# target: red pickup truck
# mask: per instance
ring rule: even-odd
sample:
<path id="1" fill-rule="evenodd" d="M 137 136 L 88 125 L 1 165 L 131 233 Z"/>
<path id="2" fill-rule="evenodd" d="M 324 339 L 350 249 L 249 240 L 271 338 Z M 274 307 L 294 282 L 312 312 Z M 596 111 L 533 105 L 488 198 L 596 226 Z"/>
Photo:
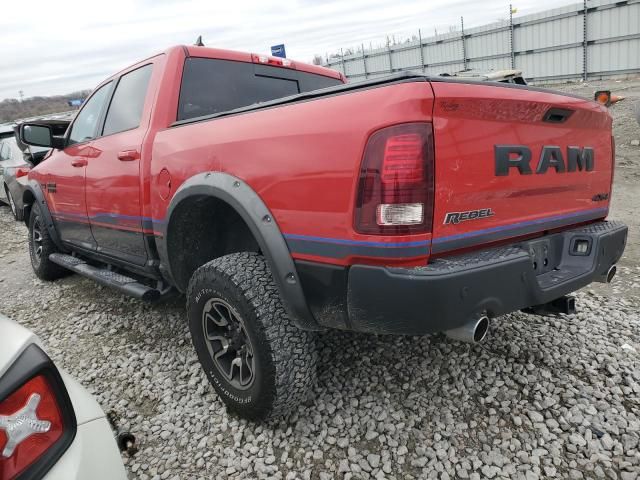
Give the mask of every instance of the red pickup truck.
<path id="1" fill-rule="evenodd" d="M 568 294 L 594 281 L 610 282 L 625 246 L 627 227 L 607 218 L 614 166 L 612 119 L 605 107 L 583 98 L 525 86 L 405 73 L 348 85 L 336 71 L 273 57 L 192 46 L 178 46 L 145 60 L 107 79 L 92 93 L 63 137 L 54 136 L 47 125 L 23 124 L 19 132 L 24 143 L 52 147 L 52 154 L 29 173 L 29 187 L 24 197 L 32 265 L 39 278 L 52 280 L 71 270 L 139 298 L 153 300 L 174 289 L 186 294 L 189 324 L 195 349 L 210 381 L 230 410 L 252 419 L 284 414 L 306 397 L 315 379 L 315 332 L 330 328 L 364 332 L 419 335 L 437 332 L 474 343 L 485 336 L 490 318 L 528 307 L 533 313 L 572 312 L 575 304 Z"/>

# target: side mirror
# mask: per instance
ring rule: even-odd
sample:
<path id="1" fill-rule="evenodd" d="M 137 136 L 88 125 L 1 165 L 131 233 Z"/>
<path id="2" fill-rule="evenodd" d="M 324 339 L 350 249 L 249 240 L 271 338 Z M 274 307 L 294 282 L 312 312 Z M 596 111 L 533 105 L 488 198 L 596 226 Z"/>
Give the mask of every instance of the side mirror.
<path id="1" fill-rule="evenodd" d="M 63 148 L 64 144 L 64 139 L 60 137 L 55 137 L 50 126 L 31 123 L 25 123 L 19 126 L 19 137 L 21 142 L 28 145 L 51 148 Z"/>

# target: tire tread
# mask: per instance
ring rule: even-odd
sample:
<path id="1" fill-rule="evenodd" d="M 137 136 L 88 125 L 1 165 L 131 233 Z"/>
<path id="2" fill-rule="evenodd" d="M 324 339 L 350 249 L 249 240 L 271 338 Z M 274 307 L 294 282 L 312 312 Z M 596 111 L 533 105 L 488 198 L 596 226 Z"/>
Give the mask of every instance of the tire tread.
<path id="1" fill-rule="evenodd" d="M 59 252 L 50 236 L 45 224 L 41 224 L 41 230 L 43 247 L 43 251 L 40 265 L 36 268 L 33 262 L 33 251 L 32 228 L 36 217 L 40 215 L 40 210 L 38 206 L 34 204 L 29 221 L 29 234 L 28 243 L 32 266 L 36 276 L 42 280 L 51 281 L 71 274 L 71 271 L 49 260 L 49 254 Z"/>
<path id="2" fill-rule="evenodd" d="M 275 371 L 266 373 L 272 377 L 267 379 L 268 384 L 273 386 L 273 390 L 269 393 L 271 405 L 258 412 L 248 412 L 245 405 L 237 405 L 232 402 L 226 402 L 229 410 L 246 417 L 266 419 L 285 416 L 306 400 L 316 380 L 317 353 L 314 334 L 300 329 L 295 325 L 286 312 L 277 287 L 264 257 L 256 253 L 248 252 L 228 254 L 213 260 L 197 269 L 188 285 L 187 298 L 192 300 L 196 288 L 214 279 L 228 281 L 237 288 L 251 306 L 255 314 L 255 318 L 266 339 L 265 344 L 257 348 L 267 348 Z"/>

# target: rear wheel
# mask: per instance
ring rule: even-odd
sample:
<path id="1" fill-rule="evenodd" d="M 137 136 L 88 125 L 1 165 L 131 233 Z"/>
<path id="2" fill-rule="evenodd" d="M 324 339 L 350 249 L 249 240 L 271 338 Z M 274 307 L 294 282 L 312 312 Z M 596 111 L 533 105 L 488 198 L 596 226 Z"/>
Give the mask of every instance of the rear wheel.
<path id="1" fill-rule="evenodd" d="M 17 207 L 10 191 L 6 184 L 5 186 L 5 190 L 8 201 L 13 215 L 16 221 L 22 221 L 24 217 L 23 215 L 23 211 L 22 210 L 17 208 Z"/>
<path id="2" fill-rule="evenodd" d="M 32 208 L 29 224 L 29 235 L 28 240 L 30 257 L 33 270 L 38 277 L 43 280 L 54 280 L 69 274 L 70 271 L 54 263 L 49 260 L 49 254 L 57 252 L 55 245 L 52 240 L 43 219 L 38 205 L 34 204 Z"/>
<path id="3" fill-rule="evenodd" d="M 244 252 L 220 257 L 200 267 L 191 278 L 187 294 L 187 307 L 192 340 L 200 361 L 212 385 L 229 410 L 247 419 L 256 420 L 286 415 L 307 398 L 315 382 L 317 354 L 314 333 L 299 330 L 287 315 L 265 259 L 259 254 Z"/>

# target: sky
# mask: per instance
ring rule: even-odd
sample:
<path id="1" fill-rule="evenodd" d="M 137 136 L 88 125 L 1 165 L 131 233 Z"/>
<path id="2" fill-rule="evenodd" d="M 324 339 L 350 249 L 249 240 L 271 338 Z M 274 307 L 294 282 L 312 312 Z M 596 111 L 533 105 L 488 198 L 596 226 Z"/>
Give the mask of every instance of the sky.
<path id="1" fill-rule="evenodd" d="M 323 56 L 351 47 L 384 45 L 386 35 L 409 39 L 420 28 L 424 37 L 449 31 L 449 25 L 458 25 L 464 15 L 465 29 L 509 18 L 509 0 L 254 0 L 250 1 L 192 0 L 25 0 L 4 2 L 0 14 L 0 43 L 3 52 L 0 70 L 0 98 L 18 98 L 21 90 L 25 97 L 64 94 L 93 87 L 120 69 L 176 44 L 192 44 L 200 34 L 206 46 L 269 54 L 271 45 L 285 43 L 288 58 L 310 63 L 316 53 Z M 577 2 L 558 0 L 512 0 L 518 16 Z"/>

